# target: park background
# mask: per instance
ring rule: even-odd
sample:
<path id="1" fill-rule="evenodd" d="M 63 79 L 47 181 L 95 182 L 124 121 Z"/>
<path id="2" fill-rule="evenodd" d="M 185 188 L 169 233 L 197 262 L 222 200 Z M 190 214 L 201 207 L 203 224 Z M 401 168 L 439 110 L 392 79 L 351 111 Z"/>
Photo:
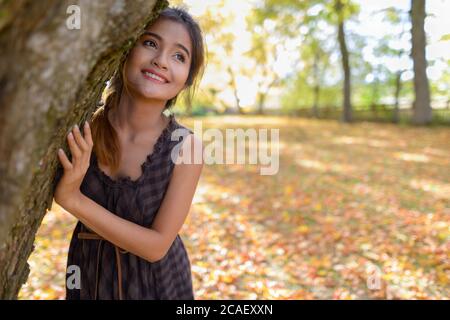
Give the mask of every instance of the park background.
<path id="1" fill-rule="evenodd" d="M 181 99 L 173 110 L 181 123 L 191 127 L 199 119 L 205 128 L 280 128 L 280 170 L 275 176 L 261 176 L 257 165 L 205 165 L 188 219 L 180 232 L 191 259 L 196 299 L 447 299 L 450 295 L 450 23 L 450 2 L 442 0 L 412 1 L 339 0 L 329 1 L 260 0 L 244 1 L 219 0 L 203 1 L 170 1 L 170 5 L 184 5 L 199 21 L 203 29 L 208 49 L 208 65 L 191 108 Z M 30 276 L 19 292 L 19 299 L 63 299 L 66 259 L 69 242 L 76 220 L 54 204 L 45 216 L 36 235 L 34 251 L 29 258 Z M 416 52 L 412 54 L 413 37 L 418 37 Z M 426 35 L 426 41 L 420 41 L 421 31 Z"/>

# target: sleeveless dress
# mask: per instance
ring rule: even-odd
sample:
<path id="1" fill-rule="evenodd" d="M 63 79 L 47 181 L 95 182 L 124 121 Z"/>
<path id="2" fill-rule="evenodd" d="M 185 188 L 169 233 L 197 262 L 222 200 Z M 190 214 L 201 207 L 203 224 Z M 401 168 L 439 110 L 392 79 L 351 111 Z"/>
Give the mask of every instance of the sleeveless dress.
<path id="1" fill-rule="evenodd" d="M 80 235 L 93 232 L 84 225 L 79 220 L 72 235 L 69 248 L 66 273 L 66 299 L 106 299 L 194 300 L 194 295 L 192 283 L 191 266 L 187 252 L 180 235 L 178 235 L 165 256 L 156 262 L 150 262 L 131 253 L 124 251 L 102 238 L 80 237 Z M 142 175 L 134 181 L 129 177 L 123 177 L 113 180 L 99 168 L 95 152 L 91 153 L 90 165 L 80 188 L 82 193 L 117 216 L 147 227 L 151 226 L 161 204 L 168 186 L 175 163 L 172 161 L 171 154 L 179 148 L 186 135 L 193 132 L 178 123 L 172 114 L 169 122 L 156 141 L 152 153 L 147 156 L 145 162 L 141 165 Z M 75 274 L 73 265 L 79 272 L 81 286 L 68 285 L 70 281 L 69 277 Z"/>

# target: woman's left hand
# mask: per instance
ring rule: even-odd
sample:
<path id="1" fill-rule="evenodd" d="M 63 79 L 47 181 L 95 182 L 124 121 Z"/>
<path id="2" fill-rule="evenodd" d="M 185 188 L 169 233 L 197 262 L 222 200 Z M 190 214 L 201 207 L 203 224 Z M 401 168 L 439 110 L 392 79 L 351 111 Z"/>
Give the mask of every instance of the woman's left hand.
<path id="1" fill-rule="evenodd" d="M 77 124 L 67 136 L 68 143 L 72 156 L 72 161 L 71 163 L 62 148 L 58 150 L 58 157 L 64 169 L 64 172 L 56 187 L 54 195 L 55 202 L 69 212 L 75 208 L 80 198 L 81 194 L 80 187 L 90 164 L 90 158 L 93 146 L 93 142 L 89 125 L 86 120 L 84 127 L 84 137 L 82 136 Z"/>

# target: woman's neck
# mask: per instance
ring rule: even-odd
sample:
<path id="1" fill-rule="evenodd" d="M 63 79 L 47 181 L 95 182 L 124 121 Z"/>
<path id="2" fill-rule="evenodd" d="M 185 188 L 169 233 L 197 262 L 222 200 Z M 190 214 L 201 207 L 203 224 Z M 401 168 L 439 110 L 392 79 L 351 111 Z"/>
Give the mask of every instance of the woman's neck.
<path id="1" fill-rule="evenodd" d="M 116 109 L 112 110 L 108 116 L 111 123 L 114 127 L 126 141 L 133 142 L 138 142 L 140 138 L 148 136 L 160 131 L 164 128 L 167 121 L 162 113 L 164 111 L 165 103 L 163 102 L 156 104 L 150 104 L 148 100 L 142 100 L 131 97 L 127 92 L 123 91 L 118 105 Z"/>

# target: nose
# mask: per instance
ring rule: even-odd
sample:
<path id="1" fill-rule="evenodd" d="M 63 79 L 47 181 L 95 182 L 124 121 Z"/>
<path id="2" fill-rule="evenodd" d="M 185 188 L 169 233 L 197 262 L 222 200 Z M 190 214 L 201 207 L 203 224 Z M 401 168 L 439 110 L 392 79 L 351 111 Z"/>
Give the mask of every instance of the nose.
<path id="1" fill-rule="evenodd" d="M 167 64 L 165 60 L 164 55 L 165 54 L 161 53 L 154 57 L 152 61 L 152 65 L 157 67 L 161 69 L 167 70 Z"/>

